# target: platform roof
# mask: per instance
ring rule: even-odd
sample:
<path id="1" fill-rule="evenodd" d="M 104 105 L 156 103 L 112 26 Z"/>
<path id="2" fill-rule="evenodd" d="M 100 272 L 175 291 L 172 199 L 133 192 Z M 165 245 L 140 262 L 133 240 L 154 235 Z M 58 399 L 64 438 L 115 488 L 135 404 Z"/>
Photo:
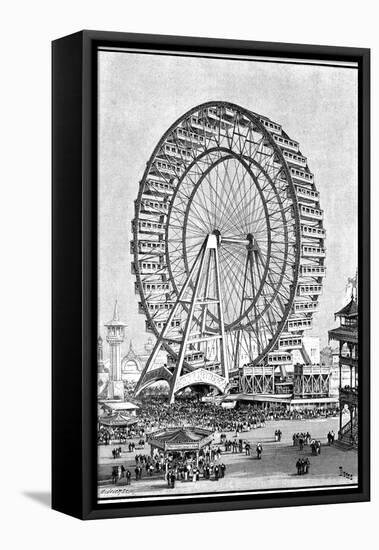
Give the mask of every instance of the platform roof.
<path id="1" fill-rule="evenodd" d="M 359 315 L 358 314 L 358 306 L 356 301 L 353 297 L 350 302 L 340 310 L 334 314 L 336 316 L 351 317 Z"/>
<path id="2" fill-rule="evenodd" d="M 294 405 L 304 404 L 305 405 L 318 403 L 322 404 L 338 402 L 338 397 L 331 396 L 331 397 L 300 398 L 293 398 L 291 394 L 286 394 L 282 395 L 278 394 L 232 394 L 226 397 L 224 401 L 237 400 L 241 401 L 262 402 L 266 402 L 283 404 Z"/>
<path id="3" fill-rule="evenodd" d="M 114 412 L 119 411 L 126 411 L 135 410 L 139 409 L 139 406 L 131 402 L 113 401 L 106 401 L 102 402 L 103 407 L 109 410 Z"/>
<path id="4" fill-rule="evenodd" d="M 185 426 L 181 427 L 175 427 L 157 431 L 148 435 L 147 440 L 151 445 L 165 451 L 198 450 L 209 444 L 213 438 L 213 431 L 202 428 Z"/>
<path id="5" fill-rule="evenodd" d="M 119 413 L 117 413 L 112 415 L 99 417 L 99 421 L 101 425 L 109 427 L 124 427 L 138 423 L 136 417 L 127 417 Z"/>
<path id="6" fill-rule="evenodd" d="M 342 326 L 328 331 L 329 336 L 329 340 L 335 340 L 349 342 L 354 343 L 358 343 L 358 329 L 355 327 Z"/>

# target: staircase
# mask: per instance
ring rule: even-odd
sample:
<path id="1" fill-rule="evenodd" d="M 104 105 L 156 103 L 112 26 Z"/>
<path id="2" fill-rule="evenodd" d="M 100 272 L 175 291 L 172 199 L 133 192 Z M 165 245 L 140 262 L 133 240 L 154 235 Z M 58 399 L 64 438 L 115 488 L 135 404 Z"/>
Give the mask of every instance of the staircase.
<path id="1" fill-rule="evenodd" d="M 342 448 L 347 449 L 358 449 L 358 419 L 354 417 L 353 421 L 352 429 L 351 426 L 351 421 L 347 422 L 338 433 L 338 441 L 335 443 Z M 354 438 L 354 443 L 352 443 L 351 438 L 352 434 Z"/>

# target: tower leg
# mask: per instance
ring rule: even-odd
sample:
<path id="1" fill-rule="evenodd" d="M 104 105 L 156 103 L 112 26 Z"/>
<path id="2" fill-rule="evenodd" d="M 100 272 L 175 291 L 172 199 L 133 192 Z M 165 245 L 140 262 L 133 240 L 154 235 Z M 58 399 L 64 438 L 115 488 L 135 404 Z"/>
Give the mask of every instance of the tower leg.
<path id="1" fill-rule="evenodd" d="M 199 253 L 192 267 L 189 275 L 183 286 L 167 320 L 166 324 L 163 328 L 160 335 L 157 340 L 152 352 L 142 372 L 136 387 L 135 391 L 135 395 L 137 395 L 143 386 L 145 382 L 146 375 L 151 369 L 154 364 L 158 354 L 162 347 L 162 344 L 177 310 L 188 287 L 190 281 L 196 268 L 198 261 L 204 249 L 205 244 L 203 244 Z"/>
<path id="2" fill-rule="evenodd" d="M 165 341 L 170 342 L 167 333 L 178 307 L 182 307 L 187 315 L 184 332 L 181 340 L 175 339 L 171 340 L 179 346 L 174 373 L 162 372 L 162 368 L 157 370 L 157 380 L 164 375 L 170 385 L 169 402 L 173 404 L 177 390 L 184 387 L 183 383 L 179 384 L 183 369 L 186 363 L 186 352 L 191 345 L 195 348 L 201 350 L 203 341 L 207 350 L 209 340 L 218 340 L 218 354 L 221 366 L 222 376 L 214 374 L 212 378 L 205 377 L 207 381 L 224 391 L 229 377 L 227 360 L 220 278 L 218 251 L 218 241 L 216 235 L 212 234 L 207 237 L 202 246 L 164 327 L 155 345 L 152 353 L 144 369 L 136 388 L 135 395 L 139 393 L 146 385 L 155 381 L 154 374 L 154 364 L 158 354 Z M 218 327 L 216 331 L 207 332 L 206 319 L 209 303 L 214 304 L 217 309 Z M 215 271 L 214 282 L 214 297 L 208 296 L 211 266 L 213 261 Z M 199 317 L 194 315 L 196 308 L 201 308 Z M 189 385 L 199 382 L 192 379 L 187 381 Z M 186 291 L 193 292 L 185 299 Z M 194 321 L 196 322 L 196 333 L 193 329 Z M 204 373 L 200 375 L 204 384 Z"/>
<path id="3" fill-rule="evenodd" d="M 225 331 L 223 313 L 223 307 L 221 291 L 219 264 L 218 250 L 217 246 L 214 249 L 215 260 L 216 280 L 216 286 L 218 305 L 219 321 L 221 337 L 220 341 L 221 361 L 222 374 L 227 381 L 229 381 L 229 370 L 227 362 L 227 357 L 225 345 Z"/>
<path id="4" fill-rule="evenodd" d="M 203 272 L 204 263 L 205 259 L 206 247 L 202 252 L 199 270 L 197 275 L 195 287 L 192 298 L 189 312 L 187 320 L 184 334 L 180 349 L 178 360 L 172 382 L 170 389 L 169 398 L 169 402 L 171 405 L 174 401 L 174 397 L 177 381 L 180 375 L 182 370 L 185 352 L 188 344 L 187 343 L 191 328 L 192 321 L 196 303 L 196 299 L 198 294 L 200 284 L 201 276 Z"/>
<path id="5" fill-rule="evenodd" d="M 203 306 L 206 305 L 199 298 L 200 290 L 207 254 L 209 259 L 205 279 L 205 289 L 204 302 L 208 301 L 209 280 L 212 260 L 213 259 L 215 274 L 215 286 L 216 296 L 213 302 L 217 304 L 217 310 L 219 326 L 219 334 L 215 336 L 219 341 L 218 349 L 223 379 L 228 382 L 229 376 L 226 351 L 225 346 L 225 333 L 223 317 L 223 308 L 221 292 L 218 253 L 218 242 L 215 235 L 209 235 L 205 243 L 205 246 L 201 256 L 199 270 L 197 276 L 195 285 L 190 304 L 190 309 L 187 320 L 183 339 L 181 343 L 178 360 L 172 382 L 169 399 L 171 404 L 174 401 L 175 393 L 177 389 L 177 385 L 182 373 L 185 354 L 189 343 L 193 319 L 196 306 L 200 306 L 203 308 L 200 334 L 198 338 L 199 342 L 204 341 L 207 347 L 208 338 L 205 333 L 206 327 L 206 323 L 205 319 L 206 311 Z"/>

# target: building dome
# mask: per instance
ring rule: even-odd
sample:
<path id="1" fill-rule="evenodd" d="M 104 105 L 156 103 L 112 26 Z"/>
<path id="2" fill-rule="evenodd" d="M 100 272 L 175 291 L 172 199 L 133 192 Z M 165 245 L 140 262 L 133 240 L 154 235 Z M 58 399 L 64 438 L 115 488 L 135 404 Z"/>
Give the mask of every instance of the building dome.
<path id="1" fill-rule="evenodd" d="M 140 359 L 139 355 L 135 352 L 133 348 L 132 341 L 130 341 L 129 350 L 126 356 L 123 357 L 122 362 L 122 376 L 123 380 L 130 381 L 135 381 L 139 379 L 143 366 Z"/>

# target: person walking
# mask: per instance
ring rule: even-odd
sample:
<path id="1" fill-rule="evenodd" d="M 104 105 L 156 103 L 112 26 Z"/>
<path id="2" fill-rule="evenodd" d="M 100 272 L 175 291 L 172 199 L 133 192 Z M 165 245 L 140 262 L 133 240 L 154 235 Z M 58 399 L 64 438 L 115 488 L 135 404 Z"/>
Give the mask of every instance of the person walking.
<path id="1" fill-rule="evenodd" d="M 262 450 L 263 452 L 263 447 L 262 447 L 261 443 L 258 443 L 256 449 L 257 459 L 261 460 Z"/>
<path id="2" fill-rule="evenodd" d="M 130 485 L 131 483 L 131 473 L 129 469 L 127 470 L 126 471 L 126 485 Z"/>
<path id="3" fill-rule="evenodd" d="M 117 482 L 117 467 L 113 467 L 112 470 L 112 484 L 116 484 Z"/>
<path id="4" fill-rule="evenodd" d="M 214 469 L 215 480 L 218 481 L 219 479 L 219 468 L 217 464 Z"/>
<path id="5" fill-rule="evenodd" d="M 174 472 L 172 472 L 170 476 L 171 486 L 171 488 L 174 488 L 175 486 L 176 477 Z"/>

